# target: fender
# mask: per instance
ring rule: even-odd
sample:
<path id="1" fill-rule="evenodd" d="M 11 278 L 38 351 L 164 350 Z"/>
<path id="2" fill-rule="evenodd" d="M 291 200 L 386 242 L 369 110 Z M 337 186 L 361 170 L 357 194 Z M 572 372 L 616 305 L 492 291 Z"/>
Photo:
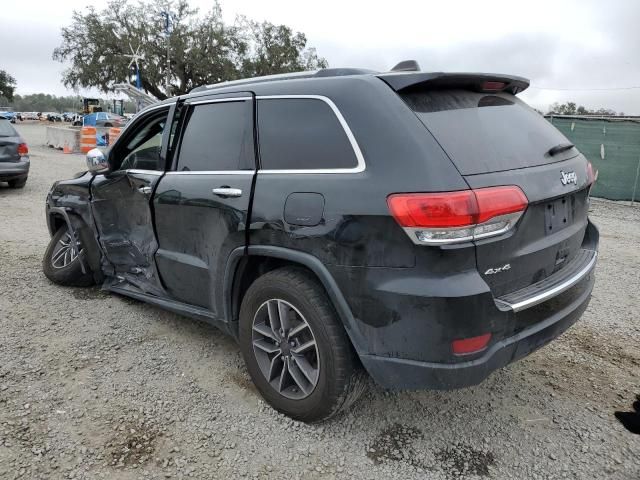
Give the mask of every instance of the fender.
<path id="1" fill-rule="evenodd" d="M 232 319 L 232 296 L 234 279 L 237 265 L 244 255 L 271 257 L 290 261 L 301 265 L 312 271 L 320 281 L 325 289 L 344 326 L 347 333 L 358 355 L 363 354 L 360 347 L 367 344 L 356 325 L 356 321 L 348 304 L 332 275 L 321 261 L 314 256 L 307 253 L 282 247 L 257 245 L 246 247 L 239 247 L 232 251 L 228 258 L 225 269 L 223 289 L 224 313 L 226 318 Z"/>

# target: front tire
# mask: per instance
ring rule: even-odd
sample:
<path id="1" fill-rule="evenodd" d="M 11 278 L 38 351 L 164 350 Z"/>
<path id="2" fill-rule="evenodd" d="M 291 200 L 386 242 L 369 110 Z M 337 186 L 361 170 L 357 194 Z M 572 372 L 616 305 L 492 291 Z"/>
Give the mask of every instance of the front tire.
<path id="1" fill-rule="evenodd" d="M 43 271 L 46 277 L 53 282 L 65 286 L 84 287 L 92 285 L 94 281 L 92 274 L 88 271 L 83 274 L 80 262 L 80 255 L 82 255 L 82 246 L 78 239 L 79 252 L 75 252 L 71 244 L 71 235 L 66 225 L 58 230 L 51 239 L 43 257 Z"/>
<path id="2" fill-rule="evenodd" d="M 268 403 L 277 410 L 297 420 L 312 422 L 325 420 L 350 406 L 361 394 L 365 384 L 364 374 L 336 312 L 322 287 L 312 276 L 302 269 L 285 267 L 267 273 L 259 278 L 250 286 L 243 299 L 240 312 L 239 338 L 241 350 L 250 375 L 257 388 Z"/>

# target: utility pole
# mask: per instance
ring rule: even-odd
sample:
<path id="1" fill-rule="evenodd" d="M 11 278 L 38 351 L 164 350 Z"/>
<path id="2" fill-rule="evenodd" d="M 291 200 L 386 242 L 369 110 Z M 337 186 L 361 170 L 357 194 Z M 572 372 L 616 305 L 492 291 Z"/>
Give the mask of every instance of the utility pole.
<path id="1" fill-rule="evenodd" d="M 167 6 L 167 10 L 162 12 L 161 14 L 164 20 L 165 33 L 166 45 L 166 69 L 165 88 L 167 96 L 169 97 L 171 96 L 170 87 L 170 71 L 171 67 L 170 60 L 170 28 L 171 18 L 170 13 L 169 6 Z"/>

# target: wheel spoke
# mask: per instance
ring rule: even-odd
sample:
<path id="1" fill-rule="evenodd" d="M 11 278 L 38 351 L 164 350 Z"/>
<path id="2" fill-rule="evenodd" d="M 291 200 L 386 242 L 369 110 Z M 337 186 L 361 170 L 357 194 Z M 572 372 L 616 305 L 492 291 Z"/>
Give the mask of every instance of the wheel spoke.
<path id="1" fill-rule="evenodd" d="M 253 345 L 263 351 L 269 354 L 275 353 L 280 351 L 280 350 L 279 346 L 273 343 L 269 342 L 264 339 L 253 340 Z"/>
<path id="2" fill-rule="evenodd" d="M 285 302 L 277 301 L 278 312 L 280 321 L 281 328 L 286 332 L 290 329 L 289 313 L 290 311 L 288 306 Z"/>
<path id="3" fill-rule="evenodd" d="M 307 394 L 310 393 L 310 389 L 313 387 L 313 383 L 309 385 L 310 382 L 302 372 L 295 361 L 288 361 L 288 370 L 292 378 L 296 384 L 305 395 L 309 395 Z"/>
<path id="4" fill-rule="evenodd" d="M 287 339 L 291 339 L 304 330 L 308 328 L 308 324 L 305 322 L 301 322 L 300 324 L 290 330 L 287 335 Z"/>
<path id="5" fill-rule="evenodd" d="M 283 391 L 286 382 L 286 378 L 288 371 L 288 365 L 289 361 L 286 357 L 282 368 L 278 386 L 278 391 L 281 392 Z"/>
<path id="6" fill-rule="evenodd" d="M 253 330 L 257 332 L 265 337 L 271 338 L 272 340 L 277 341 L 278 339 L 274 333 L 271 328 L 269 328 L 265 323 L 261 323 L 253 326 Z"/>
<path id="7" fill-rule="evenodd" d="M 274 336 L 277 340 L 281 337 L 279 331 L 281 328 L 281 324 L 278 309 L 277 301 L 271 300 L 267 302 L 268 314 L 270 325 Z"/>
<path id="8" fill-rule="evenodd" d="M 291 352 L 295 354 L 301 354 L 312 348 L 316 347 L 316 343 L 314 339 L 312 339 L 301 345 L 297 347 L 291 349 Z"/>
<path id="9" fill-rule="evenodd" d="M 282 360 L 282 356 L 280 352 L 273 357 L 271 361 L 268 374 L 267 380 L 270 382 L 277 377 L 279 372 L 283 369 L 284 362 Z"/>
<path id="10" fill-rule="evenodd" d="M 317 384 L 318 376 L 318 369 L 313 367 L 304 356 L 293 355 L 292 358 L 293 362 L 299 369 L 308 381 L 313 385 Z"/>
<path id="11" fill-rule="evenodd" d="M 52 259 L 52 264 L 53 264 L 57 263 L 59 259 L 61 259 L 68 249 L 66 248 L 62 248 L 56 252 Z"/>

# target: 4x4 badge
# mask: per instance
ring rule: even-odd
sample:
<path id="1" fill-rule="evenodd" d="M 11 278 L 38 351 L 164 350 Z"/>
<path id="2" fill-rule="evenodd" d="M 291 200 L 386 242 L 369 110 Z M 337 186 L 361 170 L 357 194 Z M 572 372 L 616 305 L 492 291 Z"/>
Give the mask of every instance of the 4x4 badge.
<path id="1" fill-rule="evenodd" d="M 490 268 L 483 273 L 486 275 L 496 274 L 499 273 L 509 270 L 512 266 L 508 263 L 504 265 L 503 266 L 494 268 Z"/>
<path id="2" fill-rule="evenodd" d="M 561 171 L 561 182 L 563 185 L 567 185 L 573 183 L 573 184 L 577 184 L 577 176 L 575 172 L 574 171 L 568 172 Z"/>

